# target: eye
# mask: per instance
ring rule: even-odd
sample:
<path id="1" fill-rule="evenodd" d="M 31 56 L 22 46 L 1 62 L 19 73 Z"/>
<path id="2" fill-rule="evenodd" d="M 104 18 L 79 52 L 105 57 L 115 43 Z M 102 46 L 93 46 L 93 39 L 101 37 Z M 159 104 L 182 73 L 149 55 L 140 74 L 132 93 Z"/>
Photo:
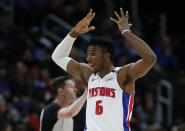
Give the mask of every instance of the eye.
<path id="1" fill-rule="evenodd" d="M 96 55 L 96 52 L 94 51 L 89 51 L 87 54 L 88 57 L 91 57 Z"/>
<path id="2" fill-rule="evenodd" d="M 95 56 L 97 54 L 94 52 L 95 51 L 91 52 L 91 56 Z"/>

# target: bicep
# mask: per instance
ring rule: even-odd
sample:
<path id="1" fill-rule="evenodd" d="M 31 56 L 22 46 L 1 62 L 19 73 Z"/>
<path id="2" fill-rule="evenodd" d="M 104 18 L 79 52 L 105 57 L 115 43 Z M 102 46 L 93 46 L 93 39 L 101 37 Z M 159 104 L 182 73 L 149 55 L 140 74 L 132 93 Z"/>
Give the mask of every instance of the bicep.
<path id="1" fill-rule="evenodd" d="M 145 75 L 152 67 L 152 65 L 147 63 L 142 60 L 144 59 L 141 59 L 136 62 L 131 64 L 130 65 L 130 69 L 129 67 L 128 73 L 132 78 L 136 80 L 137 79 Z"/>
<path id="2" fill-rule="evenodd" d="M 118 82 L 121 88 L 125 91 L 130 94 L 134 94 L 135 92 L 135 80 L 136 80 L 141 77 L 143 76 L 151 69 L 152 65 L 150 64 L 145 63 L 142 59 L 138 60 L 137 62 L 128 64 L 122 67 L 118 72 L 118 78 L 117 76 Z"/>
<path id="3" fill-rule="evenodd" d="M 67 65 L 67 72 L 74 77 L 77 78 L 84 80 L 86 83 L 91 73 L 90 69 L 88 65 L 84 63 L 80 63 L 76 61 L 73 59 L 71 59 Z"/>

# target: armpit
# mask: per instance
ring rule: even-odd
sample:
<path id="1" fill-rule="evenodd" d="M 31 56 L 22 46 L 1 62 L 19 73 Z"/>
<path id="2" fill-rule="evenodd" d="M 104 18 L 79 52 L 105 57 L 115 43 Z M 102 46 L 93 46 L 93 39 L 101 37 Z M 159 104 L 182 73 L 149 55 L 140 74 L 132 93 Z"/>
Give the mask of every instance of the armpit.
<path id="1" fill-rule="evenodd" d="M 124 86 L 127 85 L 132 82 L 132 80 L 131 76 L 127 74 L 125 80 L 124 79 L 123 84 Z"/>

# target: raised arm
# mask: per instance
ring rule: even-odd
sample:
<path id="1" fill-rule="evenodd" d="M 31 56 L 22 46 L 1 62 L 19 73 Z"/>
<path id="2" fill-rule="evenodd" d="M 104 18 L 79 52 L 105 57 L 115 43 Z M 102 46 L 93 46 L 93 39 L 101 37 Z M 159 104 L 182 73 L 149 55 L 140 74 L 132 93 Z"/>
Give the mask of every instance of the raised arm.
<path id="1" fill-rule="evenodd" d="M 87 88 L 85 88 L 85 90 L 83 94 L 82 94 L 80 98 L 79 98 L 70 105 L 70 106 L 60 109 L 58 113 L 58 119 L 61 119 L 70 118 L 78 114 L 85 102 L 87 97 Z"/>
<path id="2" fill-rule="evenodd" d="M 148 47 L 147 43 L 138 37 L 130 31 L 130 26 L 133 25 L 128 22 L 129 19 L 128 10 L 125 15 L 121 7 L 120 9 L 120 16 L 115 10 L 115 14 L 117 18 L 118 19 L 115 19 L 111 17 L 110 19 L 117 24 L 119 29 L 121 32 L 123 36 L 128 42 L 137 52 L 141 58 L 141 59 L 137 61 L 134 63 L 129 64 L 123 67 L 121 71 L 120 69 L 121 74 L 127 77 L 132 81 L 134 81 L 138 78 L 144 76 L 151 68 L 155 63 L 157 58 L 156 57 L 156 56 L 149 46 Z"/>
<path id="3" fill-rule="evenodd" d="M 131 32 L 125 32 L 123 35 L 133 48 L 137 51 L 141 58 L 141 59 L 135 62 L 130 64 L 130 68 L 128 73 L 134 80 L 143 76 L 147 73 L 156 62 L 157 59 L 156 56 L 149 46 L 141 39 L 135 35 Z"/>
<path id="4" fill-rule="evenodd" d="M 56 48 L 53 53 L 52 56 L 52 58 L 56 64 L 73 76 L 79 78 L 83 79 L 87 84 L 87 82 L 88 78 L 90 74 L 91 74 L 90 69 L 88 65 L 83 63 L 79 63 L 71 58 L 69 57 L 68 57 L 71 51 L 73 44 L 77 37 L 81 34 L 83 34 L 95 29 L 95 27 L 93 26 L 89 26 L 91 22 L 95 15 L 96 14 L 92 12 L 92 9 L 90 9 L 89 13 L 80 21 L 76 24 L 76 25 L 62 41 Z"/>

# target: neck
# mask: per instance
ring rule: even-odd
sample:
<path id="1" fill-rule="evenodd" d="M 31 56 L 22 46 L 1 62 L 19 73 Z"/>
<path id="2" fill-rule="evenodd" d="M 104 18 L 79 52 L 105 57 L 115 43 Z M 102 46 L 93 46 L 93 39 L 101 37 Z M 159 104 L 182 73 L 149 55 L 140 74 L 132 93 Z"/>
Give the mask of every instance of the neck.
<path id="1" fill-rule="evenodd" d="M 98 73 L 101 78 L 103 77 L 112 71 L 114 67 L 112 64 L 107 64 L 106 66 L 104 66 L 104 68 L 100 71 Z M 107 66 L 108 65 L 108 66 Z"/>

